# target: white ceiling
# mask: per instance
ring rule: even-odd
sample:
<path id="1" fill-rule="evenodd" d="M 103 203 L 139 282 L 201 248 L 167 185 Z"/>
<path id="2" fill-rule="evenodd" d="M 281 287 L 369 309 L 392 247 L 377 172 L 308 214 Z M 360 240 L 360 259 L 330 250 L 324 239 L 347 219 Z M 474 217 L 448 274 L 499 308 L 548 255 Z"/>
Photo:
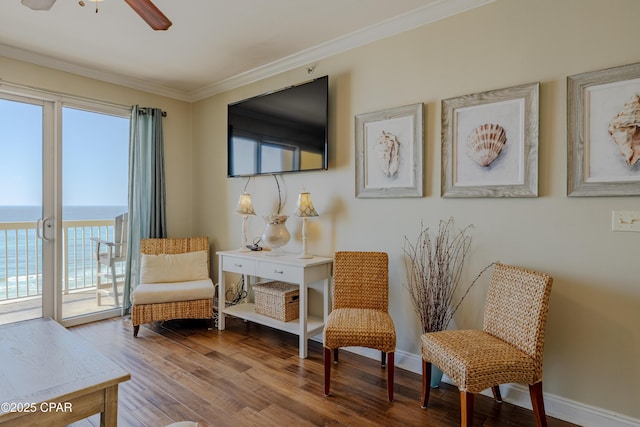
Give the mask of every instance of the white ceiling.
<path id="1" fill-rule="evenodd" d="M 493 0 L 154 0 L 154 4 L 174 23 L 168 31 L 153 31 L 123 0 L 106 0 L 99 2 L 99 13 L 95 12 L 95 3 L 87 0 L 84 8 L 75 0 L 58 0 L 50 11 L 34 11 L 22 5 L 19 0 L 1 0 L 0 5 L 0 55 L 108 81 L 187 101 L 192 101 L 296 67 L 311 66 L 319 59 L 486 4 Z"/>

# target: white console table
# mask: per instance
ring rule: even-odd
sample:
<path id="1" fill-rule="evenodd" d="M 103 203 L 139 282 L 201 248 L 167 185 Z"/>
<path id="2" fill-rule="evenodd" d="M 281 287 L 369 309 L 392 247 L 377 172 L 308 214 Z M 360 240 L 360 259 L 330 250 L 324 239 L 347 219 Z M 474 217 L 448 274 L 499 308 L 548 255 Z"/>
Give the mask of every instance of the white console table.
<path id="1" fill-rule="evenodd" d="M 274 256 L 268 251 L 242 252 L 237 250 L 217 252 L 219 259 L 218 320 L 218 330 L 225 330 L 225 314 L 240 318 L 294 334 L 299 335 L 299 358 L 307 358 L 307 339 L 322 331 L 330 309 L 330 291 L 329 284 L 332 272 L 332 258 L 314 256 L 308 259 L 297 258 L 297 254 L 285 254 Z M 291 283 L 299 286 L 299 296 L 300 312 L 299 319 L 285 322 L 262 315 L 255 312 L 254 304 L 247 297 L 243 303 L 227 307 L 225 303 L 225 272 L 239 273 L 245 276 L 245 284 L 249 293 L 251 284 L 251 277 L 257 277 L 266 280 L 274 280 Z M 308 285 L 319 281 L 323 281 L 323 318 L 308 315 Z"/>

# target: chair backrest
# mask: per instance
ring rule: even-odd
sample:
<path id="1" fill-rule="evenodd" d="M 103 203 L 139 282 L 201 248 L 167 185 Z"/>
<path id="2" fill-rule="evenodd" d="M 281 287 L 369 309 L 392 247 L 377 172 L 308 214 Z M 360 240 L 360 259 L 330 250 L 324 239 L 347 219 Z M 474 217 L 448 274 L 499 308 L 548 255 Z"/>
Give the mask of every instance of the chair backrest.
<path id="1" fill-rule="evenodd" d="M 168 254 L 178 254 L 190 252 L 205 251 L 207 252 L 207 258 L 208 268 L 210 272 L 209 241 L 208 237 L 201 236 L 199 237 L 175 238 L 146 238 L 141 240 L 140 247 L 141 254 L 151 255 Z"/>
<path id="2" fill-rule="evenodd" d="M 364 308 L 388 311 L 388 255 L 383 252 L 366 252 L 340 251 L 335 253 L 333 279 L 334 285 L 333 308 Z"/>
<path id="3" fill-rule="evenodd" d="M 114 222 L 114 257 L 118 258 L 122 258 L 126 256 L 127 246 L 128 217 L 128 213 L 123 213 L 123 214 L 116 216 Z"/>
<path id="4" fill-rule="evenodd" d="M 494 268 L 489 289 L 485 308 L 483 330 L 513 345 L 533 358 L 538 362 L 539 373 L 541 376 L 545 326 L 549 300 L 553 279 L 548 275 L 531 271 L 526 269 L 497 263 Z"/>

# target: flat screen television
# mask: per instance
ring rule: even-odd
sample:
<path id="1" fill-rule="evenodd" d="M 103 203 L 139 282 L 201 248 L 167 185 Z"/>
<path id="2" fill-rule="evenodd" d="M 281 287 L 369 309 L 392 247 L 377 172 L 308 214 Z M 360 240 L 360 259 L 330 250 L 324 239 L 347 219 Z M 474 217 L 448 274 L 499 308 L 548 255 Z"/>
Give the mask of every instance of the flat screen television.
<path id="1" fill-rule="evenodd" d="M 237 102 L 228 105 L 228 150 L 227 173 L 228 177 L 235 177 L 317 170 L 327 170 L 328 163 L 328 75 L 299 84 Z"/>

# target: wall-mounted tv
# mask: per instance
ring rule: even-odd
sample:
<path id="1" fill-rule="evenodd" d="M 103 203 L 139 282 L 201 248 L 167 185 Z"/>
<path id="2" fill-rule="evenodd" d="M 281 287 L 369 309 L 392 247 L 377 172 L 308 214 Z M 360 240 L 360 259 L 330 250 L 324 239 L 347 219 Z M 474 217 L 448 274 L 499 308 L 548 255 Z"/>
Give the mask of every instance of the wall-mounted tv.
<path id="1" fill-rule="evenodd" d="M 234 103 L 228 105 L 228 152 L 227 173 L 228 177 L 236 177 L 328 169 L 328 75 L 310 81 Z"/>

